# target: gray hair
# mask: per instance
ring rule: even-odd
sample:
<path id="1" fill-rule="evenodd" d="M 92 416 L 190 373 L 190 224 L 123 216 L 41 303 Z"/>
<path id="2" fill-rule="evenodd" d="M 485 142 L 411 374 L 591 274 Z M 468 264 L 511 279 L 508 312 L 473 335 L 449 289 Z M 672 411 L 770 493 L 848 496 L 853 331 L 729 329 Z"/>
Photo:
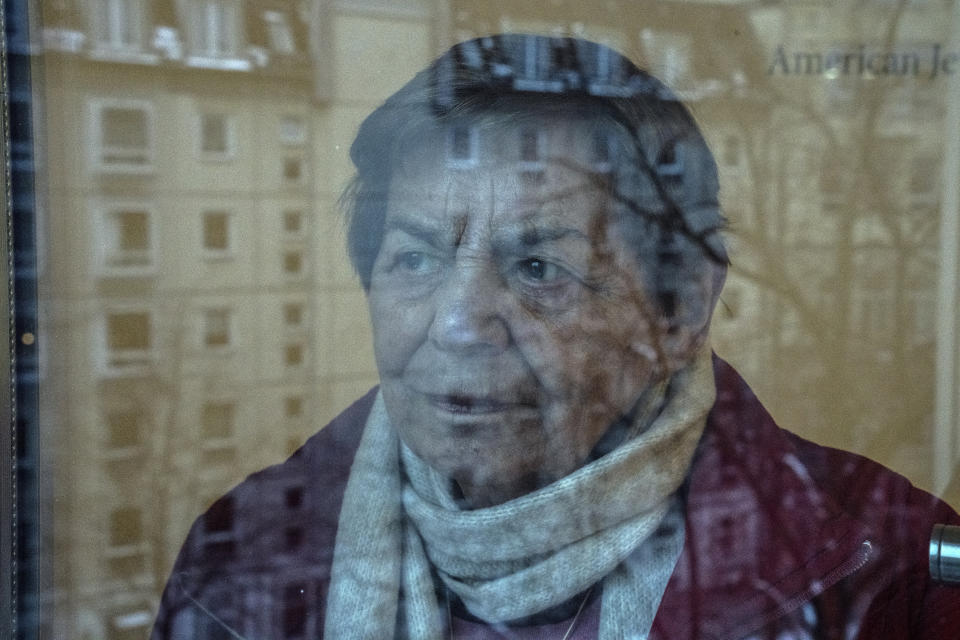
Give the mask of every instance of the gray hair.
<path id="1" fill-rule="evenodd" d="M 618 206 L 638 219 L 631 242 L 636 246 L 641 269 L 663 315 L 677 323 L 693 322 L 701 324 L 710 314 L 728 263 L 721 234 L 724 224 L 718 201 L 719 186 L 715 161 L 691 113 L 665 85 L 620 54 L 603 45 L 579 39 L 505 33 L 456 44 L 384 102 L 362 124 L 349 152 L 358 172 L 340 200 L 347 214 L 349 256 L 364 288 L 369 289 L 372 269 L 382 240 L 390 178 L 410 145 L 425 133 L 492 118 L 519 118 L 555 114 L 581 116 L 607 131 L 617 131 L 618 148 L 611 151 L 606 175 L 597 174 Z M 653 204 L 636 196 L 638 183 L 653 183 L 660 201 Z M 701 285 L 706 277 L 714 281 L 714 299 L 704 301 Z"/>

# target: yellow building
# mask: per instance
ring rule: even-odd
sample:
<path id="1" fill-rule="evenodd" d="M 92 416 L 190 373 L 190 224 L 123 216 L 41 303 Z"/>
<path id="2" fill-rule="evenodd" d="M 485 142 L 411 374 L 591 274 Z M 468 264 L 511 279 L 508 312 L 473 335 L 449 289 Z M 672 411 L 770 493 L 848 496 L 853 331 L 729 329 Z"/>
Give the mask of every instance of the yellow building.
<path id="1" fill-rule="evenodd" d="M 50 0 L 41 7 L 43 52 L 39 62 L 46 168 L 42 234 L 46 264 L 41 292 L 48 345 L 42 422 L 55 476 L 50 485 L 55 638 L 143 638 L 172 562 L 191 522 L 211 501 L 250 472 L 282 459 L 361 391 L 376 383 L 363 298 L 344 260 L 342 225 L 335 203 L 351 172 L 346 152 L 359 120 L 432 57 L 443 41 L 445 11 L 433 2 L 375 2 Z"/>

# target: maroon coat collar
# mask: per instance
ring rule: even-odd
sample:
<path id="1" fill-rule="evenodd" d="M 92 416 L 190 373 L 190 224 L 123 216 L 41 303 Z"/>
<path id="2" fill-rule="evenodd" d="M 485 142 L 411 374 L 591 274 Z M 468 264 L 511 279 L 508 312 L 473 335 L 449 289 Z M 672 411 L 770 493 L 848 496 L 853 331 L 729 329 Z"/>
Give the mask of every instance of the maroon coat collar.
<path id="1" fill-rule="evenodd" d="M 877 556 L 872 527 L 847 512 L 817 481 L 807 461 L 802 441 L 779 429 L 739 375 L 726 363 L 715 357 L 718 396 L 700 443 L 686 487 L 686 541 L 677 568 L 666 590 L 650 638 L 738 638 L 797 611 L 804 603 L 848 576 L 863 569 Z"/>
<path id="2" fill-rule="evenodd" d="M 816 445 L 779 429 L 743 380 L 722 360 L 714 359 L 718 395 L 682 494 L 686 505 L 686 545 L 661 602 L 650 636 L 651 640 L 729 640 L 746 637 L 775 637 L 856 638 L 931 640 L 960 637 L 960 604 L 956 591 L 931 586 L 926 572 L 927 544 L 933 522 L 960 524 L 952 509 L 891 471 L 860 456 Z M 291 582 L 315 585 L 303 621 L 306 629 L 322 630 L 330 563 L 343 493 L 361 432 L 376 393 L 374 389 L 318 433 L 287 462 L 251 476 L 216 504 L 230 503 L 235 522 L 229 560 L 209 556 L 210 539 L 201 516 L 184 545 L 165 592 L 152 638 L 177 638 L 177 618 L 183 624 L 225 621 L 238 628 L 268 629 L 281 615 L 269 607 L 238 608 L 236 603 L 272 601 Z M 281 552 L 284 529 L 301 525 L 304 533 L 299 550 Z M 238 592 L 262 588 L 264 600 L 235 598 Z M 290 487 L 296 487 L 296 509 L 290 508 Z"/>

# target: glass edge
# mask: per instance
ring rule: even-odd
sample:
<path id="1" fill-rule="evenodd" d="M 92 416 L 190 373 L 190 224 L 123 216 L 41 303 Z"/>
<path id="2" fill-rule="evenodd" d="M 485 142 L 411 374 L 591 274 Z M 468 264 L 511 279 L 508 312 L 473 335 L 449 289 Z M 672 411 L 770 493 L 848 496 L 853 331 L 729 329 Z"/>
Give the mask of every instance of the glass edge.
<path id="1" fill-rule="evenodd" d="M 14 398 L 15 338 L 13 256 L 13 235 L 12 196 L 10 179 L 11 165 L 9 149 L 9 103 L 8 46 L 6 34 L 7 6 L 5 2 L 0 18 L 0 69 L 2 84 L 2 108 L 0 118 L 3 134 L 0 138 L 0 156 L 3 162 L 3 170 L 0 174 L 3 198 L 3 223 L 0 227 L 0 238 L 3 248 L 3 259 L 0 268 L 4 284 L 4 295 L 0 297 L 0 310 L 8 325 L 2 371 L 0 375 L 0 406 L 4 407 L 5 426 L 0 435 L 0 448 L 4 452 L 0 459 L 0 522 L 5 523 L 0 529 L 0 574 L 3 578 L 0 588 L 0 611 L 7 612 L 0 633 L 0 638 L 14 637 L 16 625 L 15 573 L 15 538 L 16 520 L 15 503 L 16 441 L 15 434 L 16 426 Z"/>

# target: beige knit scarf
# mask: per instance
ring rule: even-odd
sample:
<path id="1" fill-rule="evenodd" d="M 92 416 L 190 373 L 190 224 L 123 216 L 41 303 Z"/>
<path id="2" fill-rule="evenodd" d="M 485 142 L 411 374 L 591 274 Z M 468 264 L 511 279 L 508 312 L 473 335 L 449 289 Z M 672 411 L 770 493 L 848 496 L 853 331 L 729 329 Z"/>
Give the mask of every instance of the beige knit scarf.
<path id="1" fill-rule="evenodd" d="M 674 375 L 667 386 L 660 411 L 645 430 L 602 457 L 550 485 L 500 505 L 470 511 L 458 509 L 443 478 L 400 443 L 379 395 L 369 415 L 347 485 L 335 545 L 324 637 L 378 640 L 396 637 L 441 640 L 447 635 L 447 612 L 437 597 L 434 572 L 474 615 L 490 623 L 514 620 L 560 605 L 602 580 L 600 639 L 631 637 L 645 638 L 683 543 L 683 525 L 674 494 L 685 476 L 715 396 L 710 350 L 706 347 L 687 368 Z M 672 532 L 649 540 L 656 529 Z"/>

